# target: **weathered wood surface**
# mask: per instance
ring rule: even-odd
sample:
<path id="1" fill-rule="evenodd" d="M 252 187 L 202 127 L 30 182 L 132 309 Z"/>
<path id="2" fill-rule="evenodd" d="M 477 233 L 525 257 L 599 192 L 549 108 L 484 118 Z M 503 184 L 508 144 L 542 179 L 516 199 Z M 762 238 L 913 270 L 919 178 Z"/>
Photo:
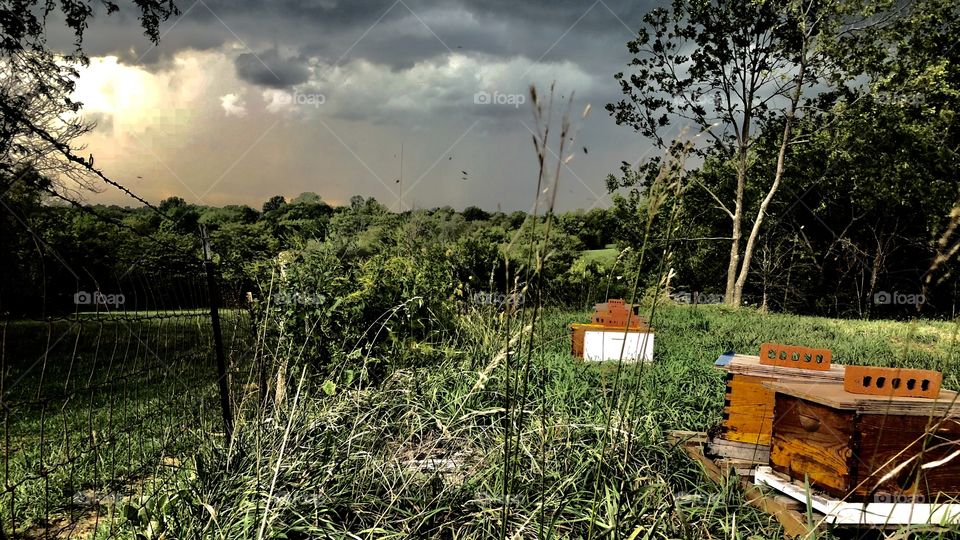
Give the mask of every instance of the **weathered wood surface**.
<path id="1" fill-rule="evenodd" d="M 839 500 L 871 502 L 881 495 L 891 495 L 899 499 L 931 501 L 960 496 L 960 423 L 953 417 L 921 416 L 914 414 L 886 414 L 862 413 L 854 409 L 844 409 L 786 394 L 777 393 L 770 462 L 774 470 L 800 481 L 808 477 L 811 484 Z"/>
<path id="2" fill-rule="evenodd" d="M 960 404 L 957 400 L 958 393 L 947 390 L 941 390 L 939 397 L 935 400 L 925 398 L 872 396 L 847 392 L 841 384 L 776 381 L 763 383 L 767 388 L 780 393 L 822 404 L 837 409 L 855 411 L 864 414 L 874 414 L 924 416 L 960 416 Z"/>
<path id="3" fill-rule="evenodd" d="M 921 500 L 927 502 L 942 501 L 947 497 L 960 497 L 960 423 L 955 419 L 933 419 L 917 416 L 860 415 L 857 424 L 860 438 L 856 480 L 853 493 L 859 498 L 872 498 L 879 493 L 892 495 L 899 499 Z M 896 467 L 906 464 L 901 470 L 895 471 Z M 892 472 L 891 478 L 883 480 L 885 476 Z"/>
<path id="4" fill-rule="evenodd" d="M 843 380 L 843 367 L 834 365 L 827 371 L 818 371 L 762 365 L 758 356 L 734 355 L 730 362 L 721 367 L 729 372 L 727 384 L 723 426 L 725 431 L 725 439 L 769 446 L 771 439 L 775 392 L 764 385 L 770 382 L 832 381 L 838 383 Z"/>
<path id="5" fill-rule="evenodd" d="M 760 363 L 760 356 L 735 354 L 729 363 L 721 367 L 729 372 L 778 379 L 823 381 L 828 380 L 842 381 L 844 377 L 844 365 L 831 364 L 830 369 L 821 371 L 766 365 Z"/>
<path id="6" fill-rule="evenodd" d="M 729 459 L 732 461 L 756 464 L 767 464 L 769 460 L 770 450 L 768 445 L 753 444 L 728 440 L 719 437 L 711 440 L 707 443 L 707 449 L 711 455 Z"/>
<path id="7" fill-rule="evenodd" d="M 770 464 L 774 470 L 800 480 L 807 476 L 811 484 L 834 496 L 843 498 L 853 486 L 854 476 L 854 450 L 856 446 L 854 424 L 855 413 L 851 411 L 836 410 L 781 393 L 777 397 L 771 449 Z"/>

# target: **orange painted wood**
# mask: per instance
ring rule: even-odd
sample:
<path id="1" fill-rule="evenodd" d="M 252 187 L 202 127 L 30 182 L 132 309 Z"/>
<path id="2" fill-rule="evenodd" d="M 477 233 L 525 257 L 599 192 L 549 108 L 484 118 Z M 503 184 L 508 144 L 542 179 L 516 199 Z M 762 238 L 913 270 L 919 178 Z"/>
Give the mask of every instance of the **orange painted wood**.
<path id="1" fill-rule="evenodd" d="M 778 394 L 776 398 L 776 406 L 771 447 L 770 463 L 774 470 L 801 481 L 808 477 L 811 484 L 838 498 L 844 498 L 853 484 L 855 476 L 853 448 L 855 435 L 854 426 L 855 412 L 830 409 L 790 396 Z"/>
<path id="2" fill-rule="evenodd" d="M 586 329 L 583 325 L 573 324 L 571 325 L 572 339 L 572 348 L 571 352 L 572 356 L 581 358 L 583 357 L 584 341 Z"/>
<path id="3" fill-rule="evenodd" d="M 725 438 L 733 441 L 757 444 L 769 445 L 772 431 L 774 393 L 762 385 L 769 379 L 746 375 L 734 374 L 727 383 L 726 400 L 724 415 Z"/>
<path id="4" fill-rule="evenodd" d="M 760 348 L 760 362 L 765 365 L 822 371 L 830 370 L 832 358 L 832 352 L 827 349 L 818 349 L 800 346 L 769 343 L 763 343 Z"/>
<path id="5" fill-rule="evenodd" d="M 942 381 L 942 376 L 940 372 L 929 370 L 861 366 L 848 366 L 844 379 L 844 389 L 849 393 L 882 396 L 910 397 L 936 399 L 939 395 Z"/>

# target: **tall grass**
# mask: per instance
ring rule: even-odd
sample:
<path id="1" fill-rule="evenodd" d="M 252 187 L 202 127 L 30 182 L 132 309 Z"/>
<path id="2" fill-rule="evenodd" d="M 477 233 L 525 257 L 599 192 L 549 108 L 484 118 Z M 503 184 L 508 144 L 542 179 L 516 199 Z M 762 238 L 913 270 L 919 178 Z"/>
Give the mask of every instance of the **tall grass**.
<path id="1" fill-rule="evenodd" d="M 584 538 L 592 525 L 598 537 L 675 538 L 781 537 L 780 525 L 771 517 L 745 505 L 735 485 L 712 485 L 693 462 L 665 441 L 668 430 L 707 430 L 719 423 L 723 400 L 723 376 L 711 363 L 724 350 L 754 351 L 763 340 L 797 341 L 833 348 L 839 361 L 861 364 L 883 358 L 914 367 L 944 367 L 946 384 L 957 389 L 956 351 L 950 323 L 899 323 L 844 321 L 759 313 L 747 309 L 662 305 L 659 309 L 657 362 L 642 372 L 627 366 L 620 374 L 630 391 L 629 417 L 621 425 L 616 417 L 611 426 L 606 404 L 614 392 L 615 364 L 586 363 L 570 358 L 566 325 L 588 314 L 544 310 L 533 349 L 525 411 L 528 422 L 512 425 L 514 467 L 507 468 L 502 448 L 508 436 L 504 403 L 508 379 L 504 364 L 503 321 L 474 312 L 464 314 L 466 330 L 450 338 L 448 355 L 435 366 L 395 370 L 377 387 L 348 387 L 328 395 L 307 370 L 304 383 L 291 386 L 296 398 L 265 414 L 253 396 L 243 402 L 236 446 L 244 450 L 230 455 L 213 439 L 192 459 L 183 460 L 193 480 L 164 518 L 184 537 L 237 538 L 490 538 L 506 532 L 507 538 Z M 501 495 L 507 469 L 511 473 L 509 500 Z M 512 344 L 517 348 L 523 328 L 514 328 Z M 305 372 L 297 368 L 295 384 Z M 595 484 L 600 494 L 594 506 Z"/>

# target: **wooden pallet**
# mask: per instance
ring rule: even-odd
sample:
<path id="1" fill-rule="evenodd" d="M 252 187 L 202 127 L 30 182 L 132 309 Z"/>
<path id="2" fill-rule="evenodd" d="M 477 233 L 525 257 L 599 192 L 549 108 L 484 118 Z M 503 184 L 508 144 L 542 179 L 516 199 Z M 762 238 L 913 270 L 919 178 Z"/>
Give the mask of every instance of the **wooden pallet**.
<path id="1" fill-rule="evenodd" d="M 814 538 L 823 528 L 823 515 L 817 512 L 812 513 L 813 525 L 808 524 L 808 520 L 805 514 L 805 506 L 791 498 L 768 489 L 764 486 L 755 485 L 752 480 L 753 468 L 745 469 L 741 461 L 741 467 L 731 463 L 729 458 L 713 458 L 708 456 L 710 445 L 716 443 L 704 432 L 674 431 L 669 433 L 667 438 L 670 443 L 681 447 L 693 460 L 701 465 L 706 475 L 715 482 L 721 485 L 725 485 L 732 480 L 737 481 L 743 491 L 745 500 L 749 505 L 773 516 L 780 522 L 787 536 L 799 539 Z M 746 470 L 748 474 L 741 474 L 740 470 Z M 729 474 L 735 472 L 736 476 Z"/>

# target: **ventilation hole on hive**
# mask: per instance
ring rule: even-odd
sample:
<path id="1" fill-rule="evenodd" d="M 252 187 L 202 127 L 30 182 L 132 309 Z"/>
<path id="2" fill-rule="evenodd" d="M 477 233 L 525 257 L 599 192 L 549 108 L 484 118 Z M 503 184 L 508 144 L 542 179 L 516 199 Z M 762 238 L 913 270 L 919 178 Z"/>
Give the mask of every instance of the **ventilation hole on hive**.
<path id="1" fill-rule="evenodd" d="M 885 384 L 886 380 L 885 377 L 878 377 L 876 381 L 876 387 L 879 388 L 883 388 Z"/>
<path id="2" fill-rule="evenodd" d="M 911 378 L 907 380 L 906 386 L 908 390 L 912 390 L 915 388 L 916 384 L 916 380 Z"/>
<path id="3" fill-rule="evenodd" d="M 793 352 L 791 355 L 791 357 L 792 361 L 796 362 L 799 361 L 800 357 L 799 353 L 797 352 Z"/>
<path id="4" fill-rule="evenodd" d="M 770 348 L 772 349 L 768 349 L 767 354 L 768 359 L 773 359 L 776 357 L 776 353 L 774 349 Z"/>
<path id="5" fill-rule="evenodd" d="M 781 360 L 786 360 L 788 356 L 787 353 L 787 351 L 783 350 L 784 351 L 780 351 L 780 355 L 779 356 Z"/>
<path id="6" fill-rule="evenodd" d="M 818 354 L 817 356 L 816 354 L 816 361 L 818 364 L 822 364 L 823 362 L 823 355 Z"/>
<path id="7" fill-rule="evenodd" d="M 901 379 L 899 378 L 895 378 L 891 380 L 891 385 L 893 389 L 897 389 L 900 387 Z"/>
<path id="8" fill-rule="evenodd" d="M 863 379 L 863 386 L 866 387 L 870 387 L 872 381 L 872 377 L 870 376 L 864 376 Z"/>
<path id="9" fill-rule="evenodd" d="M 924 391 L 928 391 L 930 386 L 930 381 L 925 379 L 921 381 L 921 390 Z"/>

